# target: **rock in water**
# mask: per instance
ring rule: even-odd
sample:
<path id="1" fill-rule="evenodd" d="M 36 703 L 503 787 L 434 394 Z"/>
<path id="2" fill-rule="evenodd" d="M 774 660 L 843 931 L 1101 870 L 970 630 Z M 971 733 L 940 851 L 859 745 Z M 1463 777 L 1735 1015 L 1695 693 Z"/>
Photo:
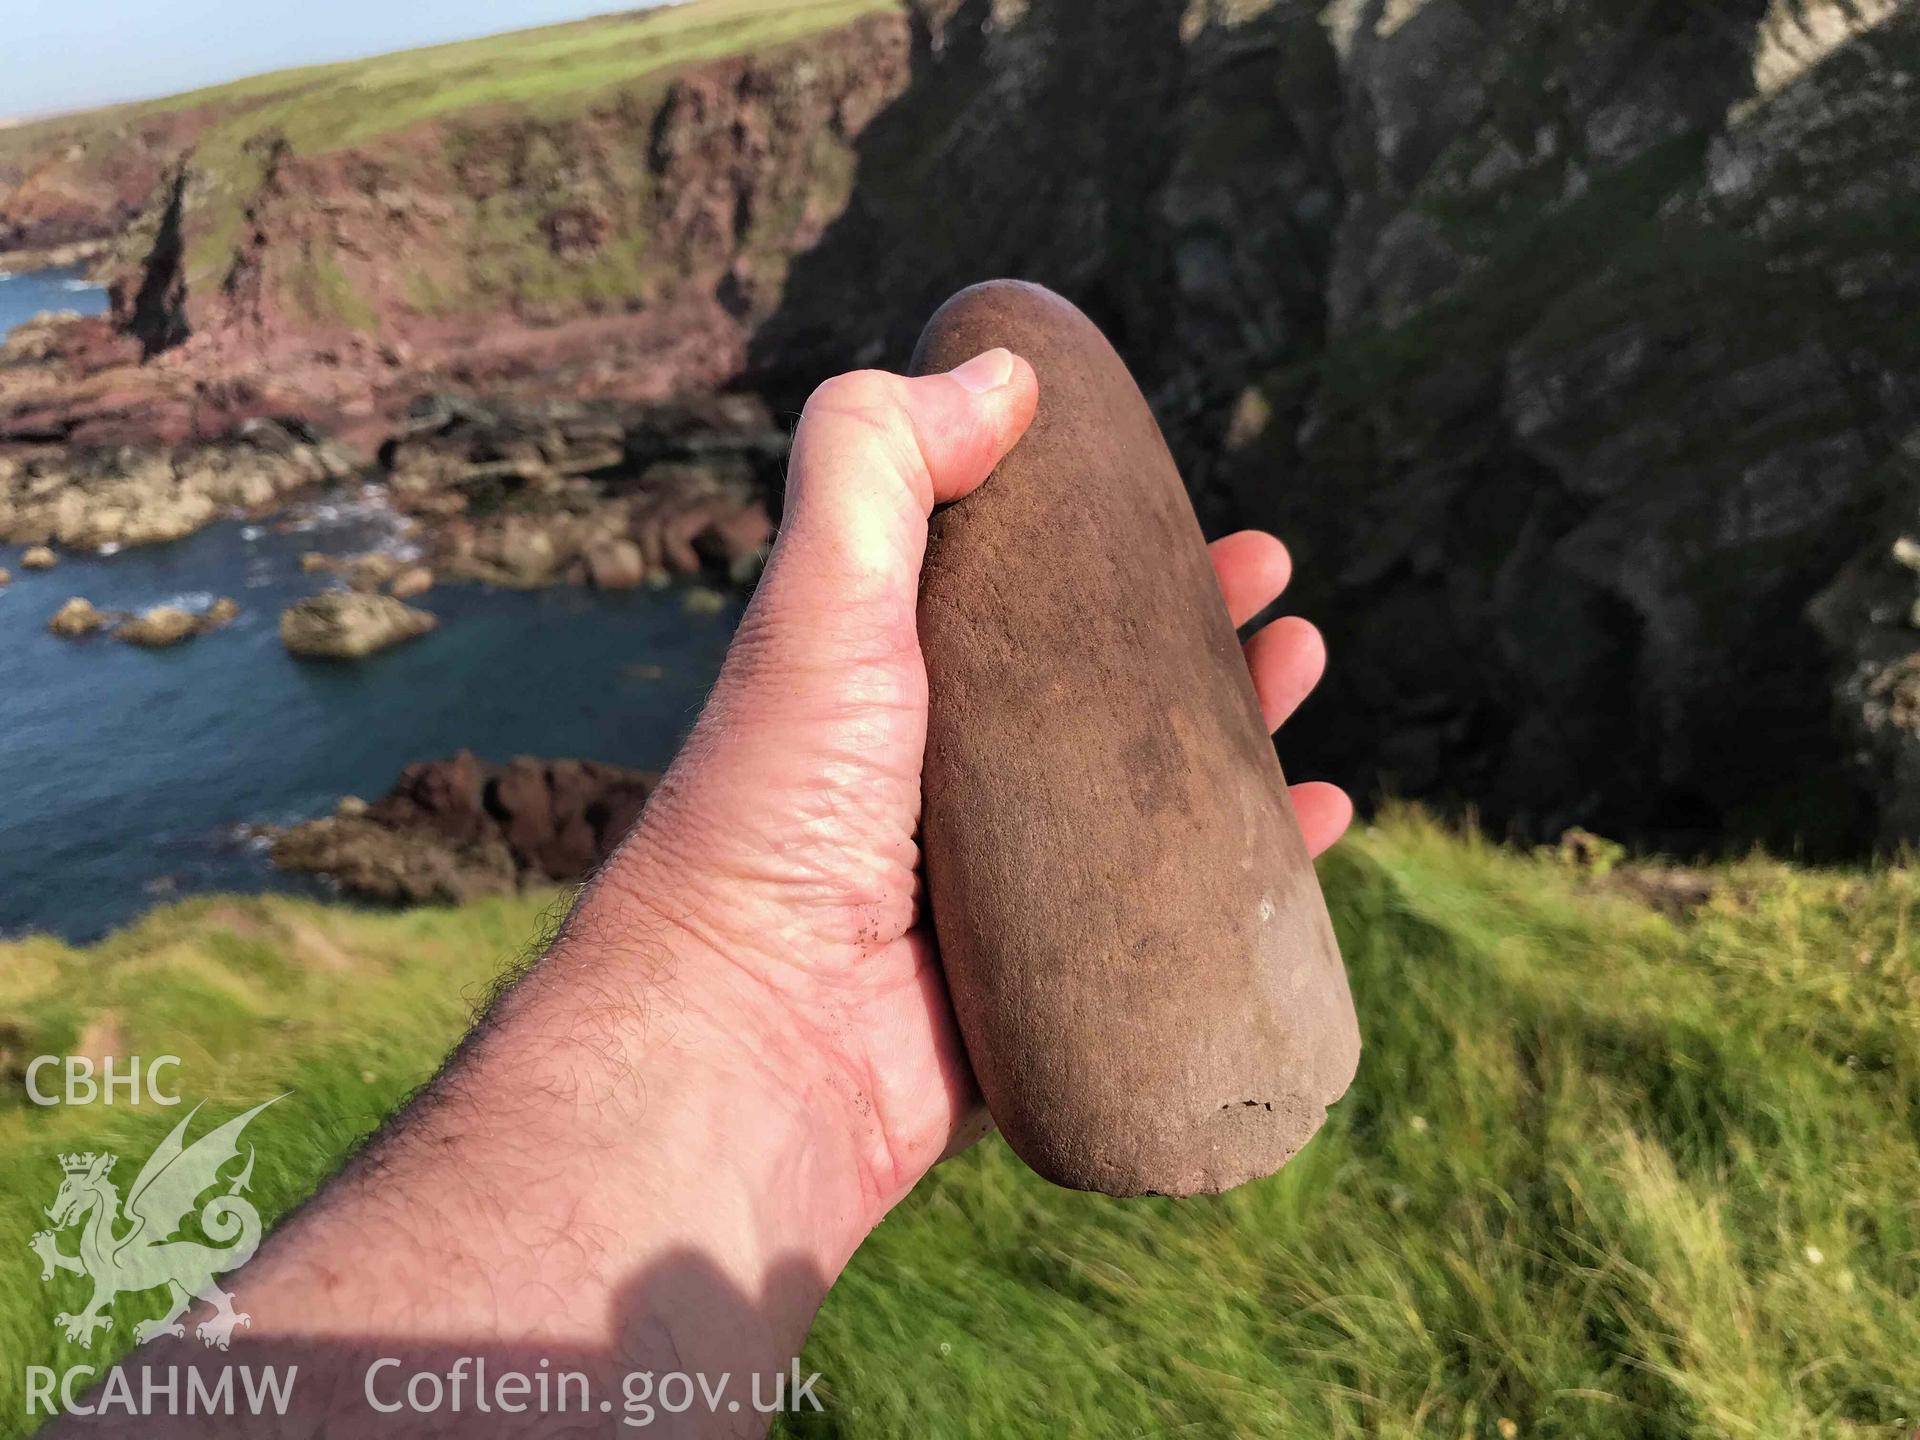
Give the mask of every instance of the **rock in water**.
<path id="1" fill-rule="evenodd" d="M 44 545 L 35 545 L 24 551 L 20 560 L 21 568 L 28 570 L 45 570 L 54 568 L 58 563 L 58 557 L 52 549 Z"/>
<path id="2" fill-rule="evenodd" d="M 934 923 L 957 1018 L 991 1113 L 1017 1154 L 1060 1185 L 1121 1195 L 1214 1193 L 1275 1171 L 1311 1137 L 1354 1074 L 1360 1045 L 1349 989 L 1314 872 L 1182 479 L 1135 381 L 1098 329 L 1068 302 L 1039 287 L 996 281 L 957 294 L 929 321 L 914 359 L 914 373 L 939 372 L 998 345 L 1027 358 L 1040 378 L 1039 410 L 1030 430 L 981 489 L 934 515 L 918 614 L 932 697 L 924 777 L 924 845 Z"/>
<path id="3" fill-rule="evenodd" d="M 199 633 L 202 627 L 198 617 L 177 607 L 155 606 L 122 624 L 115 632 L 116 639 L 149 648 L 164 648 L 178 644 Z"/>
<path id="4" fill-rule="evenodd" d="M 644 583 L 648 573 L 646 559 L 640 547 L 631 540 L 617 539 L 595 546 L 586 553 L 585 563 L 590 583 L 596 588 L 604 590 L 635 588 Z"/>
<path id="5" fill-rule="evenodd" d="M 336 590 L 302 600 L 282 611 L 280 634 L 286 649 L 294 655 L 337 658 L 359 658 L 431 631 L 437 623 L 435 616 L 383 595 Z"/>
<path id="6" fill-rule="evenodd" d="M 413 566 L 403 570 L 393 578 L 388 587 L 388 592 L 394 599 L 405 600 L 423 594 L 432 589 L 435 581 L 434 571 L 424 566 Z"/>
<path id="7" fill-rule="evenodd" d="M 299 824 L 273 838 L 271 857 L 283 869 L 331 876 L 348 892 L 380 900 L 410 903 L 452 903 L 488 894 L 511 893 L 519 884 L 580 881 L 615 849 L 637 818 L 658 777 L 592 761 L 517 758 L 504 766 L 487 764 L 467 751 L 453 757 L 409 766 L 389 793 L 373 804 L 343 796 L 334 816 Z"/>
<path id="8" fill-rule="evenodd" d="M 83 597 L 72 597 L 48 620 L 48 630 L 55 635 L 66 638 L 76 638 L 100 630 L 107 622 L 107 617 Z"/>

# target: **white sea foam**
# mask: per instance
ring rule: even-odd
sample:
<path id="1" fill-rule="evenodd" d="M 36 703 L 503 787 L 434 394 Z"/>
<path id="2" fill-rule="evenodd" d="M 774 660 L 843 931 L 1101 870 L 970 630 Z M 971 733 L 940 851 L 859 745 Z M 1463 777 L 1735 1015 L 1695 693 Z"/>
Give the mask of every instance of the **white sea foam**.
<path id="1" fill-rule="evenodd" d="M 270 850 L 273 838 L 271 834 L 265 833 L 262 825 L 256 821 L 234 825 L 226 832 L 229 841 L 247 850 L 259 853 L 265 853 Z"/>
<path id="2" fill-rule="evenodd" d="M 190 591 L 177 593 L 134 607 L 138 612 L 156 608 L 167 608 L 181 610 L 193 614 L 204 612 L 212 605 L 216 597 L 211 591 Z"/>
<path id="3" fill-rule="evenodd" d="M 374 532 L 355 544 L 356 552 L 385 554 L 404 562 L 416 561 L 425 553 L 419 544 L 408 538 L 417 528 L 414 520 L 394 509 L 385 485 L 364 482 L 352 498 L 306 502 L 290 511 L 280 527 L 283 533 L 303 534 L 353 525 L 366 526 Z"/>

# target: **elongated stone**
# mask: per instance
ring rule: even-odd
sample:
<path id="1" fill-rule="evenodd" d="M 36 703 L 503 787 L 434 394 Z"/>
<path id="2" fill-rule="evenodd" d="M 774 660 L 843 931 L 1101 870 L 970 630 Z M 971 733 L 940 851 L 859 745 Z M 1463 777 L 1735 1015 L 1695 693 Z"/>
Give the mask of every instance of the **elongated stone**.
<path id="1" fill-rule="evenodd" d="M 1310 860 L 1183 482 L 1138 386 L 1099 330 L 1070 303 L 1039 287 L 1000 280 L 959 293 L 930 320 L 914 356 L 915 374 L 943 370 L 998 345 L 1027 358 L 1040 378 L 1039 410 L 1031 429 L 980 489 L 934 515 L 918 614 L 932 696 L 924 781 L 924 853 L 937 940 L 967 1050 L 995 1121 L 1019 1156 L 1050 1181 L 1116 1195 L 1214 1193 L 1275 1171 L 1313 1135 L 1354 1074 L 1360 1045 L 1349 989 Z"/>

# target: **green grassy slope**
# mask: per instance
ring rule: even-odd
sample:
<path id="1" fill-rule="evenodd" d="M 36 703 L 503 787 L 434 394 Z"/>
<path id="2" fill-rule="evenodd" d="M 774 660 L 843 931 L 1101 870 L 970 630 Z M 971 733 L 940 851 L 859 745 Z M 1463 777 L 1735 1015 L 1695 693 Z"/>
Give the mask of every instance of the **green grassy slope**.
<path id="1" fill-rule="evenodd" d="M 796 40 L 877 10 L 897 8 L 898 0 L 701 0 L 331 64 L 274 72 L 204 89 L 0 130 L 0 153 L 33 151 L 50 137 L 93 127 L 122 128 L 185 111 L 208 111 L 211 137 L 278 127 L 296 148 L 308 155 L 351 146 L 456 111 L 498 103 L 563 110 L 611 86 L 634 82 L 655 71 Z"/>
<path id="2" fill-rule="evenodd" d="M 1323 1134 L 1281 1176 L 1211 1201 L 1119 1203 L 1048 1188 L 992 1140 L 940 1170 L 865 1246 L 823 1310 L 805 1363 L 826 1375 L 828 1413 L 804 1426 L 853 1436 L 916 1433 L 1688 1436 L 1906 1435 L 1920 1412 L 1920 979 L 1911 921 L 1920 871 L 1811 872 L 1760 860 L 1708 871 L 1709 899 L 1653 882 L 1603 879 L 1398 816 L 1342 845 L 1322 866 L 1368 1042 L 1358 1081 Z M 258 1196 L 278 1213 L 438 1060 L 493 974 L 540 932 L 550 896 L 436 912 L 375 916 L 278 899 L 183 903 L 88 952 L 37 939 L 0 949 L 0 1048 L 31 1055 L 116 1031 L 121 1052 L 182 1054 L 187 1089 L 229 1113 L 283 1087 L 296 1093 L 258 1120 Z M 144 1154 L 177 1111 L 29 1111 L 13 1086 L 0 1112 L 0 1429 L 17 1422 L 21 1363 L 54 1363 L 53 1301 L 25 1244 L 57 1179 L 56 1151 L 107 1146 Z"/>

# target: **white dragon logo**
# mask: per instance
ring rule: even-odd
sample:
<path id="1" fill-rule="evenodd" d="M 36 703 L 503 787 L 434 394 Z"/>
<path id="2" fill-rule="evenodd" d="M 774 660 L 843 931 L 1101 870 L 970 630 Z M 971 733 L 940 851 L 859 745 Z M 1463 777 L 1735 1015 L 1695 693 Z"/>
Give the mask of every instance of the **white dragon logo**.
<path id="1" fill-rule="evenodd" d="M 255 1107 L 186 1146 L 184 1135 L 199 1106 L 189 1113 L 152 1153 L 129 1188 L 124 1205 L 109 1175 L 118 1157 L 111 1153 L 63 1154 L 59 1159 L 66 1177 L 47 1213 L 55 1228 L 36 1233 L 28 1244 L 43 1262 L 43 1283 L 63 1270 L 92 1278 L 94 1295 L 82 1311 L 55 1316 L 68 1340 L 91 1347 L 96 1330 L 112 1324 L 108 1309 L 118 1294 L 167 1288 L 166 1312 L 135 1326 L 135 1339 L 142 1344 L 164 1334 L 183 1339 L 185 1331 L 178 1319 L 196 1297 L 213 1304 L 216 1313 L 195 1328 L 204 1345 L 226 1350 L 235 1327 L 250 1324 L 250 1315 L 233 1310 L 231 1294 L 214 1283 L 216 1276 L 237 1268 L 252 1256 L 261 1238 L 261 1219 L 253 1204 L 242 1196 L 250 1181 L 255 1156 L 249 1144 L 244 1168 L 200 1210 L 200 1227 L 214 1245 L 173 1238 L 203 1192 L 220 1183 L 219 1170 L 240 1153 L 239 1136 L 249 1122 L 281 1096 Z M 77 1255 L 59 1250 L 56 1231 L 82 1224 Z"/>

